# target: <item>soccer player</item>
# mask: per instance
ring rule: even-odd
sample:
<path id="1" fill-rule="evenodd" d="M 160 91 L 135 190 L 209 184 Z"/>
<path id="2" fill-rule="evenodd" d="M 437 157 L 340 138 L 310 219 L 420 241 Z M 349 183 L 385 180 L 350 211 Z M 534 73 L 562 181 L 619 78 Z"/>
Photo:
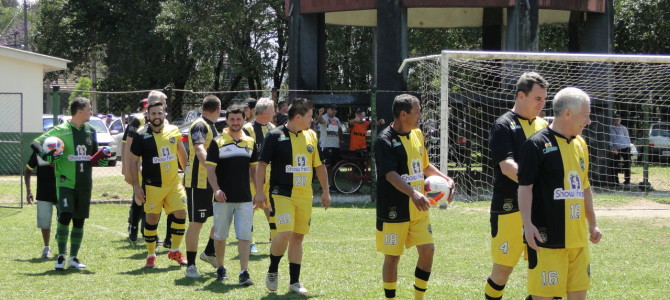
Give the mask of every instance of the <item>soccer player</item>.
<path id="1" fill-rule="evenodd" d="M 236 237 L 238 241 L 238 254 L 240 263 L 239 284 L 245 286 L 253 285 L 248 270 L 253 210 L 250 182 L 254 175 L 258 157 L 253 139 L 242 131 L 245 115 L 242 107 L 228 107 L 226 114 L 228 128 L 224 129 L 222 136 L 209 146 L 207 154 L 207 176 L 215 195 L 214 210 L 216 259 L 217 263 L 217 281 L 227 280 L 227 271 L 224 266 L 225 248 L 230 226 L 234 219 Z"/>
<path id="2" fill-rule="evenodd" d="M 491 237 L 491 244 L 490 251 L 493 262 L 492 271 L 486 282 L 484 291 L 486 299 L 499 299 L 503 297 L 505 285 L 525 248 L 522 238 L 522 225 L 517 198 L 518 181 L 517 177 L 520 145 L 531 135 L 547 126 L 547 122 L 537 115 L 542 112 L 546 102 L 548 83 L 543 77 L 534 72 L 522 73 L 516 84 L 516 100 L 513 108 L 498 118 L 492 127 L 489 138 L 489 146 L 492 157 L 494 173 L 493 194 L 490 211 Z"/>
<path id="3" fill-rule="evenodd" d="M 430 204 L 424 193 L 424 177 L 436 175 L 444 178 L 451 183 L 452 189 L 448 201 L 453 201 L 453 181 L 429 162 L 423 135 L 419 127 L 419 121 L 421 117 L 421 107 L 418 99 L 411 95 L 403 94 L 395 97 L 392 107 L 394 122 L 380 133 L 375 146 L 375 154 L 378 176 L 378 191 L 376 233 L 376 249 L 384 254 L 383 274 L 383 286 L 386 299 L 394 299 L 396 295 L 398 262 L 405 249 L 416 245 L 419 257 L 415 270 L 415 299 L 423 299 L 427 286 L 432 267 L 434 248 L 429 212 Z"/>
<path id="4" fill-rule="evenodd" d="M 350 139 L 349 151 L 357 151 L 366 152 L 368 151 L 368 147 L 366 139 L 367 132 L 370 127 L 370 121 L 366 119 L 366 108 L 359 108 L 355 114 L 355 118 L 348 121 L 349 125 Z M 381 119 L 377 122 L 377 126 L 385 124 L 385 119 Z"/>
<path id="5" fill-rule="evenodd" d="M 260 98 L 255 106 L 255 118 L 253 121 L 245 123 L 242 129 L 246 135 L 254 138 L 256 152 L 260 154 L 262 145 L 266 134 L 276 128 L 271 122 L 274 112 L 274 102 L 268 98 Z M 270 242 L 276 234 L 276 224 L 273 217 L 270 217 L 270 207 L 263 208 L 270 227 Z M 270 167 L 266 169 L 265 184 L 263 188 L 266 198 L 269 197 L 269 183 Z M 250 246 L 250 253 L 254 254 L 258 253 L 257 247 L 252 239 Z M 253 198 L 255 195 L 255 183 L 252 179 L 251 184 L 251 192 Z M 253 233 L 253 226 L 252 228 L 252 235 Z"/>
<path id="6" fill-rule="evenodd" d="M 273 292 L 277 290 L 278 282 L 278 268 L 281 259 L 288 247 L 288 252 L 290 279 L 290 291 L 300 294 L 308 294 L 307 289 L 301 284 L 299 280 L 303 250 L 302 245 L 304 237 L 309 231 L 313 194 L 312 183 L 313 171 L 315 171 L 322 189 L 321 205 L 327 209 L 330 205 L 331 200 L 328 188 L 327 171 L 321 161 L 316 134 L 310 127 L 313 113 L 313 105 L 309 100 L 298 98 L 293 100 L 288 110 L 288 120 L 287 124 L 272 130 L 265 138 L 256 172 L 256 191 L 254 203 L 257 207 L 265 207 L 267 200 L 263 191 L 263 187 L 267 165 L 271 164 L 270 179 L 270 194 L 269 203 L 277 224 L 277 235 L 272 239 L 270 251 L 270 263 L 266 279 L 266 287 Z"/>
<path id="7" fill-rule="evenodd" d="M 287 116 L 288 108 L 288 101 L 285 100 L 278 103 L 277 113 L 275 114 L 273 123 L 277 126 L 285 125 L 288 120 L 288 114 Z"/>
<path id="8" fill-rule="evenodd" d="M 130 177 L 126 176 L 129 163 L 130 149 L 134 135 L 137 131 L 144 126 L 147 117 L 145 116 L 148 105 L 148 99 L 144 98 L 139 103 L 138 112 L 131 116 L 122 138 L 122 145 L 123 149 L 122 154 L 122 173 L 127 183 L 130 183 Z M 140 221 L 145 221 L 145 216 L 143 207 L 137 205 L 136 201 L 131 201 L 131 205 L 129 211 L 128 225 L 129 239 L 130 241 L 135 242 L 137 239 Z"/>
<path id="9" fill-rule="evenodd" d="M 181 133 L 176 126 L 165 124 L 165 106 L 162 101 L 150 101 L 148 112 L 148 119 L 149 123 L 139 130 L 133 140 L 130 150 L 130 162 L 128 170 L 135 193 L 135 200 L 138 205 L 144 204 L 144 208 L 146 215 L 146 223 L 144 229 L 145 238 L 148 254 L 145 267 L 150 268 L 155 267 L 156 257 L 155 253 L 159 215 L 164 208 L 166 213 L 174 216 L 171 228 L 172 241 L 171 248 L 168 253 L 168 258 L 177 262 L 181 265 L 186 265 L 187 261 L 179 249 L 185 231 L 186 205 L 186 194 L 178 173 L 178 162 L 184 170 L 187 162 L 186 150 L 181 140 Z M 138 179 L 138 163 L 141 156 L 142 160 L 142 183 Z"/>
<path id="10" fill-rule="evenodd" d="M 187 197 L 189 224 L 186 234 L 187 267 L 186 272 L 187 277 L 196 278 L 200 277 L 196 264 L 196 258 L 199 235 L 203 225 L 212 214 L 212 207 L 213 191 L 207 180 L 207 171 L 205 165 L 207 151 L 213 139 L 219 136 L 215 123 L 221 111 L 221 100 L 212 94 L 203 98 L 202 115 L 191 124 L 188 135 L 189 147 L 188 167 L 186 169 L 184 179 Z M 200 258 L 216 267 L 214 241 L 211 237 L 213 233 L 213 227 L 207 245 Z"/>
<path id="11" fill-rule="evenodd" d="M 245 124 L 253 121 L 253 120 L 255 116 L 255 109 L 257 102 L 257 100 L 253 98 L 247 98 L 244 103 L 245 123 Z"/>
<path id="12" fill-rule="evenodd" d="M 95 129 L 87 123 L 92 115 L 90 99 L 79 97 L 74 99 L 70 105 L 71 120 L 56 126 L 34 140 L 30 147 L 46 162 L 55 163 L 55 173 L 58 202 L 57 203 L 57 231 L 56 238 L 59 254 L 54 265 L 55 270 L 63 270 L 65 266 L 65 255 L 67 251 L 68 236 L 70 236 L 70 256 L 68 263 L 69 267 L 82 269 L 86 267 L 78 258 L 78 253 L 82 242 L 84 231 L 84 222 L 89 216 L 92 182 L 92 163 L 104 165 L 108 162 L 105 158 L 95 162 L 91 162 L 91 156 L 98 151 L 98 147 Z M 47 152 L 41 147 L 46 137 L 55 136 L 61 139 L 64 144 L 64 150 L 61 156 L 54 156 L 54 150 Z M 73 227 L 70 233 L 69 225 L 72 221 Z"/>
<path id="13" fill-rule="evenodd" d="M 590 124 L 590 97 L 578 88 L 564 88 L 554 96 L 553 107 L 555 118 L 550 126 L 539 131 L 522 144 L 518 164 L 518 199 L 528 251 L 528 293 L 535 299 L 551 299 L 556 296 L 565 297 L 569 299 L 585 299 L 590 283 L 590 264 L 588 241 L 598 243 L 602 236 L 597 224 L 593 206 L 593 197 L 588 177 L 589 159 L 587 144 L 580 135 L 584 127 Z"/>
<path id="14" fill-rule="evenodd" d="M 41 229 L 44 246 L 41 257 L 46 259 L 51 258 L 50 238 L 51 226 L 53 211 L 53 207 L 57 202 L 57 197 L 55 185 L 55 177 L 53 165 L 43 160 L 33 152 L 29 159 L 24 172 L 24 178 L 27 194 L 27 204 L 32 204 L 36 198 L 37 212 L 37 227 Z M 36 169 L 37 179 L 36 197 L 31 193 L 31 172 Z"/>

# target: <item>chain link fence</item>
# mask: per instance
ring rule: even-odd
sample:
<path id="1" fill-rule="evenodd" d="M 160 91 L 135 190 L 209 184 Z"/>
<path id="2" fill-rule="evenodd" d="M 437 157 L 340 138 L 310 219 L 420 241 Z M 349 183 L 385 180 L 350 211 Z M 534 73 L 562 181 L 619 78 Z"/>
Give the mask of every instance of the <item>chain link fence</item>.
<path id="1" fill-rule="evenodd" d="M 25 147 L 24 143 L 23 122 L 23 94 L 19 93 L 0 93 L 0 104 L 2 107 L 0 114 L 0 207 L 8 207 L 17 208 L 23 206 L 23 181 L 22 171 L 27 159 L 23 150 Z"/>

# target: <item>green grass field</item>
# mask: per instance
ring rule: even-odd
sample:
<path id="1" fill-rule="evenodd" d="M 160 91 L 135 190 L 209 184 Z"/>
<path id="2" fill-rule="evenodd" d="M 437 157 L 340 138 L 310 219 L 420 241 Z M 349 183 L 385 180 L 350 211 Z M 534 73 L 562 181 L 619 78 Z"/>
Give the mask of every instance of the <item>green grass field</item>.
<path id="1" fill-rule="evenodd" d="M 184 299 L 223 297 L 229 299 L 315 298 L 320 299 L 382 299 L 381 266 L 383 256 L 374 249 L 374 205 L 342 205 L 328 209 L 314 208 L 311 232 L 305 239 L 301 282 L 311 291 L 308 297 L 287 294 L 288 278 L 288 263 L 285 256 L 280 267 L 280 288 L 277 295 L 268 293 L 264 286 L 264 277 L 269 261 L 268 229 L 263 215 L 258 211 L 255 220 L 255 235 L 261 252 L 250 259 L 250 273 L 257 285 L 247 288 L 236 287 L 239 264 L 234 243 L 227 248 L 226 263 L 231 280 L 224 283 L 215 281 L 214 268 L 198 260 L 198 265 L 204 277 L 200 279 L 185 279 L 183 268 L 168 260 L 162 247 L 159 254 L 157 268 L 149 270 L 143 268 L 146 253 L 143 243 L 131 244 L 126 238 L 127 205 L 99 204 L 92 207 L 91 218 L 87 220 L 84 240 L 80 255 L 81 261 L 89 266 L 86 270 L 53 271 L 54 259 L 44 260 L 39 258 L 42 247 L 39 231 L 35 227 L 35 206 L 27 206 L 23 209 L 0 209 L 0 222 L 5 229 L 0 236 L 0 241 L 5 257 L 0 264 L 2 268 L 0 299 L 51 298 L 121 299 L 130 298 L 140 299 L 153 298 Z M 600 244 L 591 246 L 593 279 L 589 299 L 665 299 L 670 291 L 668 281 L 670 238 L 670 218 L 634 218 L 602 217 L 598 220 L 605 236 Z M 437 249 L 427 299 L 483 299 L 482 286 L 490 271 L 488 202 L 458 203 L 446 210 L 431 210 L 432 224 Z M 412 298 L 413 271 L 417 256 L 414 249 L 409 249 L 401 260 L 398 284 L 398 299 Z M 521 260 L 507 286 L 505 299 L 523 299 L 525 292 L 526 263 Z M 203 232 L 199 249 L 203 249 L 206 242 Z M 158 234 L 163 238 L 165 226 L 161 224 Z"/>

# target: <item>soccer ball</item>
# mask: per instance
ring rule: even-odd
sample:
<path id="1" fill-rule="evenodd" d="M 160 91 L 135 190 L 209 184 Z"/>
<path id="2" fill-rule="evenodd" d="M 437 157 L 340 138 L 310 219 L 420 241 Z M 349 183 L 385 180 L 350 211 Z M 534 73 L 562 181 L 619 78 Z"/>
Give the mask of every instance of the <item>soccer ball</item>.
<path id="1" fill-rule="evenodd" d="M 48 153 L 55 149 L 53 156 L 59 156 L 63 154 L 64 148 L 64 142 L 59 138 L 55 136 L 50 136 L 44 140 L 42 147 L 44 152 Z"/>
<path id="2" fill-rule="evenodd" d="M 430 176 L 425 179 L 425 192 L 428 199 L 431 205 L 438 205 L 441 200 L 445 200 L 449 198 L 451 190 L 451 184 L 447 180 L 442 177 L 438 176 Z"/>

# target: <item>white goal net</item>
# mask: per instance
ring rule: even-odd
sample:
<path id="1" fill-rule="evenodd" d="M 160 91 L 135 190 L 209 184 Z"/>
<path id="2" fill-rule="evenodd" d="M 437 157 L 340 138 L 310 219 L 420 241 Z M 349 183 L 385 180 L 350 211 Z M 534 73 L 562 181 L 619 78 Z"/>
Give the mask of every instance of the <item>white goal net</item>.
<path id="1" fill-rule="evenodd" d="M 409 68 L 408 86 L 420 95 L 423 109 L 422 128 L 426 137 L 431 162 L 454 177 L 458 185 L 460 200 L 490 200 L 493 180 L 488 141 L 491 125 L 502 114 L 514 106 L 517 80 L 522 73 L 530 71 L 539 72 L 549 83 L 547 104 L 544 111 L 549 122 L 553 118 L 552 99 L 558 90 L 570 86 L 580 88 L 590 95 L 592 102 L 592 121 L 583 134 L 589 146 L 591 158 L 591 181 L 596 191 L 602 193 L 637 195 L 670 196 L 670 64 L 670 56 L 607 55 L 485 52 L 445 51 L 440 55 L 407 59 L 401 68 Z M 615 158 L 611 149 L 610 132 L 615 116 L 619 116 L 622 124 L 628 129 L 631 141 L 630 150 L 631 154 L 630 179 L 625 173 L 627 166 L 622 158 Z"/>

